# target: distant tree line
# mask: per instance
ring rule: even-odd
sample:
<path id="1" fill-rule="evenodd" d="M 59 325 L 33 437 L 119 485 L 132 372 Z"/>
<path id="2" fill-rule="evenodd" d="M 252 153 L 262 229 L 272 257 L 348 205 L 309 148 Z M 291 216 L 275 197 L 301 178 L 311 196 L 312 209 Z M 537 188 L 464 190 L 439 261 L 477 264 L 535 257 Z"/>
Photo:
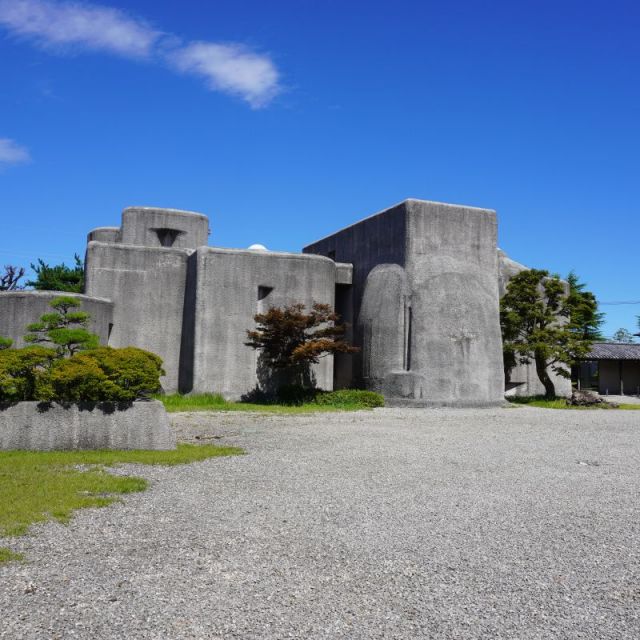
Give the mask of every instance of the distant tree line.
<path id="1" fill-rule="evenodd" d="M 12 265 L 5 265 L 4 270 L 0 275 L 0 291 L 12 291 L 23 290 L 28 287 L 37 290 L 56 291 L 82 293 L 84 289 L 84 264 L 79 255 L 74 254 L 74 266 L 68 266 L 64 263 L 56 265 L 50 265 L 41 259 L 30 265 L 36 278 L 27 281 L 23 284 L 21 282 L 26 272 L 24 268 Z"/>

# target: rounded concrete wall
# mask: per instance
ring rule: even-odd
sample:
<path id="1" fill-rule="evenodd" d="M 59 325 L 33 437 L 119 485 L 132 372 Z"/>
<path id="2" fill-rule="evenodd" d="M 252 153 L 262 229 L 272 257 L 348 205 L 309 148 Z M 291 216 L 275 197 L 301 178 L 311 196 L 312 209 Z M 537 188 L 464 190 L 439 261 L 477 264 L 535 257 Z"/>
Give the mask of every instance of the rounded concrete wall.
<path id="1" fill-rule="evenodd" d="M 13 347 L 19 347 L 24 346 L 23 336 L 27 333 L 26 325 L 38 321 L 43 314 L 53 311 L 49 305 L 52 300 L 61 296 L 73 297 L 79 300 L 81 304 L 81 310 L 88 312 L 91 317 L 89 326 L 90 330 L 98 335 L 102 344 L 107 344 L 110 326 L 113 321 L 113 304 L 110 300 L 72 293 L 53 291 L 13 291 L 0 293 L 0 336 L 11 338 L 14 342 Z"/>
<path id="2" fill-rule="evenodd" d="M 160 247 L 180 249 L 194 249 L 208 244 L 209 222 L 207 216 L 201 213 L 171 209 L 147 207 L 131 207 L 124 209 L 122 215 L 121 240 L 122 244 L 150 247 Z"/>

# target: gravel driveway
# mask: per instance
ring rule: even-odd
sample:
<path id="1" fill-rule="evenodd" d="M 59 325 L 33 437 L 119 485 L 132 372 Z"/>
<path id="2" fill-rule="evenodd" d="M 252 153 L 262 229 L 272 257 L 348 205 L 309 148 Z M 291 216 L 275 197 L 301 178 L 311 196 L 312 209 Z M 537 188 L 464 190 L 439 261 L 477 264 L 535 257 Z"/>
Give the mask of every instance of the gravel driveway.
<path id="1" fill-rule="evenodd" d="M 11 541 L 12 548 L 27 554 L 28 563 L 0 566 L 0 637 L 14 639 L 66 638 L 100 639 L 273 638 L 379 638 L 638 639 L 640 635 L 640 413 L 627 411 L 562 411 L 518 408 L 487 410 L 430 410 L 384 409 L 371 412 L 282 417 L 241 414 L 175 414 L 175 426 L 182 438 L 242 445 L 248 454 L 172 468 L 126 467 L 123 472 L 143 475 L 153 481 L 150 489 L 108 509 L 80 511 L 68 527 L 52 524 L 36 527 L 33 536 Z"/>

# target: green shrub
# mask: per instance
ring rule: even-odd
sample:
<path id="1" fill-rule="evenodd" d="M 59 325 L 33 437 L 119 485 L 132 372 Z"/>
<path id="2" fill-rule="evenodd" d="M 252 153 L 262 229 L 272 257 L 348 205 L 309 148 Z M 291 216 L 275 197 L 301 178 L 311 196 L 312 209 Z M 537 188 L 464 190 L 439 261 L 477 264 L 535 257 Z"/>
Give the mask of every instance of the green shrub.
<path id="1" fill-rule="evenodd" d="M 53 400 L 63 402 L 98 401 L 107 400 L 116 400 L 117 389 L 100 367 L 96 360 L 85 354 L 78 354 L 68 359 L 58 360 L 51 368 L 47 377 L 47 384 L 40 394 L 39 400 Z"/>
<path id="2" fill-rule="evenodd" d="M 164 375 L 161 358 L 152 353 L 132 347 L 118 349 L 106 347 L 80 352 L 68 358 L 60 358 L 55 350 L 39 346 L 31 346 L 21 349 L 0 349 L 0 401 L 8 402 L 32 400 L 67 402 L 96 401 L 130 401 L 147 397 L 161 390 L 159 376 Z"/>
<path id="3" fill-rule="evenodd" d="M 321 392 L 317 394 L 313 402 L 320 405 L 342 406 L 347 407 L 360 406 L 364 408 L 384 407 L 384 396 L 375 392 L 363 390 L 346 389 L 328 392 Z"/>
<path id="4" fill-rule="evenodd" d="M 165 374 L 162 365 L 162 359 L 155 354 L 135 347 L 128 347 L 116 349 L 109 347 L 101 347 L 83 353 L 86 357 L 94 360 L 112 385 L 105 385 L 106 393 L 112 396 L 105 399 L 126 401 L 149 397 L 153 394 L 161 391 L 160 376 Z"/>
<path id="5" fill-rule="evenodd" d="M 0 349 L 0 401 L 7 402 L 42 399 L 42 394 L 46 395 L 47 379 L 51 364 L 56 357 L 56 352 L 52 349 L 36 345 L 18 349 Z"/>

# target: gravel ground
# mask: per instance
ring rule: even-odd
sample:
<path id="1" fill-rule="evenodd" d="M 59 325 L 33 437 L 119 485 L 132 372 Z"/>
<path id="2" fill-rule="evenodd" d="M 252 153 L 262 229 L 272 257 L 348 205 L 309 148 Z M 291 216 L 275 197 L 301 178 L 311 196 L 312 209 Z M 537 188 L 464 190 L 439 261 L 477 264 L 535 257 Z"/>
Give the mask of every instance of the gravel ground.
<path id="1" fill-rule="evenodd" d="M 119 472 L 143 475 L 153 482 L 149 490 L 106 509 L 80 511 L 69 526 L 39 525 L 32 536 L 8 541 L 13 549 L 26 553 L 29 562 L 0 566 L 0 637 L 13 639 L 68 638 L 104 639 L 279 638 L 379 638 L 638 639 L 640 635 L 640 413 L 619 411 L 563 411 L 519 408 L 487 410 L 434 410 L 384 409 L 371 412 L 284 417 L 242 414 L 176 414 L 174 422 L 181 439 L 245 446 L 247 455 L 170 468 L 126 467 Z"/>

